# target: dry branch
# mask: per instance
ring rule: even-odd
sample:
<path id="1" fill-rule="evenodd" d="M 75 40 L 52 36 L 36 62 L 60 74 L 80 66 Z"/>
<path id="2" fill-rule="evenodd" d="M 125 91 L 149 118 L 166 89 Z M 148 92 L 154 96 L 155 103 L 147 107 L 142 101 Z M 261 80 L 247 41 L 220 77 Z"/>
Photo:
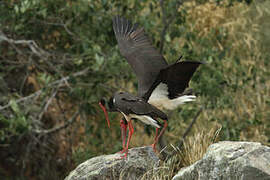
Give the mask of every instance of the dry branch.
<path id="1" fill-rule="evenodd" d="M 176 153 L 180 151 L 183 145 L 185 139 L 188 134 L 198 118 L 201 112 L 203 111 L 203 107 L 201 107 L 199 111 L 197 113 L 193 118 L 190 124 L 184 133 L 181 139 L 180 139 L 178 144 L 177 147 L 175 147 L 171 144 L 172 148 L 173 146 L 174 148 L 176 150 L 171 153 L 169 153 L 165 151 L 166 147 L 162 146 L 163 150 L 161 152 L 161 157 L 163 160 L 168 159 L 176 154 Z"/>
<path id="2" fill-rule="evenodd" d="M 184 133 L 181 140 L 179 142 L 178 147 L 177 145 L 178 149 L 180 149 L 181 150 L 183 143 L 186 137 L 191 130 L 192 127 L 195 123 L 200 114 L 203 110 L 202 106 L 200 109 L 194 117 L 192 121 Z"/>
<path id="3" fill-rule="evenodd" d="M 69 76 L 64 77 L 47 85 L 46 88 L 51 87 L 57 85 L 61 86 L 65 83 L 67 86 L 68 84 L 68 82 L 67 81 L 72 77 L 80 76 L 86 74 L 88 72 L 89 68 L 85 68 L 84 70 L 77 72 Z M 17 104 L 32 98 L 37 97 L 41 94 L 44 88 L 42 89 L 41 89 L 30 95 L 19 99 L 15 101 Z M 5 109 L 11 106 L 11 102 L 8 103 L 8 104 L 4 106 L 0 106 L 0 111 Z"/>
<path id="4" fill-rule="evenodd" d="M 44 114 L 47 110 L 52 101 L 56 95 L 61 84 L 59 84 L 55 90 L 54 90 L 52 94 L 47 101 L 44 107 L 38 117 L 38 121 L 42 121 L 41 120 Z"/>
<path id="5" fill-rule="evenodd" d="M 48 56 L 49 54 L 47 52 L 40 48 L 39 47 L 35 41 L 33 40 L 16 40 L 8 38 L 1 30 L 0 33 L 0 42 L 3 41 L 5 41 L 13 45 L 15 44 L 19 44 L 26 45 L 30 48 L 33 53 L 40 57 Z M 16 48 L 15 48 L 21 55 L 23 53 L 21 52 Z"/>
<path id="6" fill-rule="evenodd" d="M 31 131 L 34 133 L 41 134 L 49 134 L 54 133 L 58 131 L 67 127 L 75 121 L 78 116 L 80 112 L 78 109 L 69 120 L 62 125 L 54 127 L 50 129 L 44 130 L 39 130 L 35 129 Z"/>
<path id="7" fill-rule="evenodd" d="M 164 26 L 161 32 L 160 33 L 160 53 L 162 53 L 164 45 L 164 43 L 166 32 L 168 29 L 170 25 L 176 17 L 179 6 L 183 4 L 183 0 L 180 0 L 178 1 L 174 10 L 174 12 L 170 17 L 166 15 L 168 14 L 165 9 L 164 2 L 165 1 L 161 0 L 159 2 L 161 7 L 162 15 L 162 24 L 164 24 Z"/>

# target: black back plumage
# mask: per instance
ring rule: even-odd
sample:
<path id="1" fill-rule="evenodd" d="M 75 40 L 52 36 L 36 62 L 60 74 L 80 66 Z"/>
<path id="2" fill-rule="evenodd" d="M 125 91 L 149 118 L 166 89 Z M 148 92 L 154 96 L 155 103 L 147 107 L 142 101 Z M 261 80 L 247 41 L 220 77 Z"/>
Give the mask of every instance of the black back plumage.
<path id="1" fill-rule="evenodd" d="M 137 97 L 129 93 L 125 92 L 119 92 L 121 93 L 116 93 L 113 98 L 114 98 L 114 108 L 115 108 L 127 115 L 131 114 L 142 115 L 147 115 L 153 118 L 160 118 L 164 120 L 166 120 L 168 119 L 166 114 L 152 105 L 146 102 L 145 101 L 144 99 Z"/>

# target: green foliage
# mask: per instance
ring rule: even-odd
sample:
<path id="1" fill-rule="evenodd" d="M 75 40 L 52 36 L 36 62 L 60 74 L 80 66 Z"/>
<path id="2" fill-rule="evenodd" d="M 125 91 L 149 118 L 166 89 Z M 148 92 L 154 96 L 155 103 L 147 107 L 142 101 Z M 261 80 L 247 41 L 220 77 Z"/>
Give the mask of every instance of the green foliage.
<path id="1" fill-rule="evenodd" d="M 119 121 L 121 117 L 115 113 L 110 114 L 113 129 L 109 130 L 102 112 L 98 107 L 97 103 L 101 97 L 109 98 L 114 92 L 125 89 L 135 94 L 137 82 L 131 69 L 119 52 L 112 27 L 112 17 L 118 14 L 128 18 L 144 27 L 155 47 L 159 48 L 161 43 L 161 33 L 164 27 L 163 17 L 169 18 L 175 16 L 165 35 L 163 54 L 168 62 L 173 63 L 182 55 L 184 60 L 197 60 L 205 62 L 194 75 L 190 84 L 198 98 L 197 103 L 190 103 L 182 107 L 181 111 L 173 112 L 169 121 L 168 136 L 169 143 L 175 143 L 193 118 L 199 108 L 203 105 L 204 110 L 198 121 L 197 129 L 193 133 L 203 129 L 210 129 L 213 123 L 222 125 L 221 140 L 256 140 L 265 143 L 269 143 L 270 132 L 269 117 L 269 88 L 269 59 L 270 55 L 267 50 L 269 46 L 269 13 L 265 7 L 269 7 L 269 3 L 255 4 L 250 1 L 228 0 L 218 0 L 211 3 L 207 0 L 198 0 L 183 4 L 179 9 L 174 9 L 179 1 L 164 1 L 164 15 L 158 1 L 141 1 L 135 0 L 110 2 L 106 0 L 92 1 L 45 0 L 23 0 L 0 2 L 0 35 L 4 34 L 9 38 L 15 40 L 32 40 L 38 45 L 36 54 L 28 44 L 15 44 L 9 43 L 0 38 L 0 72 L 0 78 L 4 80 L 7 85 L 0 85 L 0 95 L 6 98 L 0 99 L 1 106 L 10 103 L 10 107 L 0 111 L 0 144 L 12 144 L 9 150 L 18 148 L 13 145 L 13 140 L 19 141 L 27 147 L 36 147 L 30 150 L 26 148 L 20 154 L 18 163 L 21 168 L 30 151 L 38 156 L 41 152 L 51 157 L 41 164 L 48 169 L 41 169 L 39 164 L 31 160 L 30 167 L 39 167 L 43 172 L 50 170 L 50 163 L 55 164 L 55 160 L 59 154 L 56 149 L 66 149 L 65 160 L 72 159 L 73 164 L 70 168 L 91 157 L 102 154 L 116 152 L 121 149 Z M 58 132 L 53 135 L 43 135 L 33 133 L 36 128 L 49 129 L 65 123 L 72 113 L 78 109 L 82 112 L 80 118 L 73 123 L 66 132 Z M 41 90 L 40 96 L 19 102 L 17 100 L 37 92 Z M 41 116 L 44 108 L 57 89 L 57 92 L 44 116 Z M 69 75 L 69 80 L 60 86 L 52 83 Z M 88 72 L 79 77 L 74 74 L 88 68 Z M 65 143 L 70 145 L 57 146 L 62 140 L 65 133 Z M 60 177 L 64 175 L 55 167 L 55 174 Z M 40 175 L 38 170 L 29 169 Z M 37 146 L 32 145 L 38 139 Z M 139 138 L 141 143 L 143 138 Z"/>
<path id="2" fill-rule="evenodd" d="M 10 105 L 13 112 L 12 116 L 8 118 L 2 115 L 0 115 L 0 123 L 1 127 L 0 132 L 0 143 L 6 144 L 4 143 L 11 141 L 14 136 L 23 136 L 21 135 L 28 132 L 30 128 L 30 124 L 27 120 L 27 118 L 25 115 L 20 109 L 18 105 L 15 100 L 11 99 L 10 101 Z"/>

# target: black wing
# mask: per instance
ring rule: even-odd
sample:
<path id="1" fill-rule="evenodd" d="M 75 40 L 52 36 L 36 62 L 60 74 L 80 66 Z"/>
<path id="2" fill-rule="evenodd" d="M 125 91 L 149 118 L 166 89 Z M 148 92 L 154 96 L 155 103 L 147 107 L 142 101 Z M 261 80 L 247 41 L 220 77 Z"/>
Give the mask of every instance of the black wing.
<path id="1" fill-rule="evenodd" d="M 161 69 L 167 67 L 167 63 L 162 55 L 151 45 L 150 41 L 145 33 L 143 28 L 139 28 L 137 24 L 133 24 L 127 19 L 117 16 L 113 18 L 113 27 L 120 50 L 121 54 L 126 58 L 128 62 L 131 66 L 137 77 L 138 81 L 138 95 L 141 96 L 145 94 L 149 89 L 154 82 L 157 76 Z"/>
<path id="2" fill-rule="evenodd" d="M 160 118 L 164 120 L 166 120 L 168 119 L 166 114 L 164 113 L 160 110 L 148 103 L 142 100 L 135 102 L 135 106 L 134 103 L 134 101 L 129 107 L 130 111 L 132 111 L 132 113 L 139 115 L 150 115 L 151 117 Z"/>
<path id="3" fill-rule="evenodd" d="M 160 83 L 164 83 L 166 84 L 168 88 L 169 98 L 172 99 L 177 97 L 182 93 L 183 93 L 185 89 L 189 86 L 189 82 L 192 76 L 196 70 L 202 62 L 188 61 L 182 61 L 171 65 L 166 68 L 161 70 L 156 80 L 153 84 L 149 90 L 143 97 L 147 102 L 149 98 L 154 90 Z"/>
<path id="4" fill-rule="evenodd" d="M 120 94 L 119 100 L 120 99 L 118 106 L 122 106 L 121 110 L 122 109 L 126 109 L 126 112 L 123 112 L 129 114 L 145 115 L 149 115 L 152 117 L 157 117 L 165 120 L 166 118 L 167 120 L 167 115 L 152 105 L 144 101 L 144 99 L 137 97 L 125 92 L 126 93 Z"/>

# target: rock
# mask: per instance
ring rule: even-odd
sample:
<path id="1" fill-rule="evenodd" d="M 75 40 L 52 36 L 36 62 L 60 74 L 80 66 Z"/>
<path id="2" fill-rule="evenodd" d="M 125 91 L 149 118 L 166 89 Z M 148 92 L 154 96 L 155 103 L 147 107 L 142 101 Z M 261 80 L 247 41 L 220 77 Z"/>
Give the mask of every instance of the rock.
<path id="1" fill-rule="evenodd" d="M 146 172 L 154 167 L 158 167 L 159 159 L 153 151 L 152 147 L 148 146 L 146 147 L 141 147 L 129 149 L 129 153 L 127 159 L 121 159 L 122 154 L 118 153 L 109 155 L 104 155 L 92 158 L 88 160 L 81 164 L 66 177 L 65 180 L 106 180 L 114 179 L 131 180 L 136 180 L 143 176 Z"/>
<path id="2" fill-rule="evenodd" d="M 236 180 L 270 180 L 270 147 L 264 146 L 259 143 L 251 142 L 238 142 L 225 141 L 210 145 L 207 152 L 202 159 L 198 161 L 192 165 L 181 169 L 178 174 L 174 176 L 173 180 L 194 180 L 198 179 L 203 180 L 217 180 L 221 179 Z"/>

